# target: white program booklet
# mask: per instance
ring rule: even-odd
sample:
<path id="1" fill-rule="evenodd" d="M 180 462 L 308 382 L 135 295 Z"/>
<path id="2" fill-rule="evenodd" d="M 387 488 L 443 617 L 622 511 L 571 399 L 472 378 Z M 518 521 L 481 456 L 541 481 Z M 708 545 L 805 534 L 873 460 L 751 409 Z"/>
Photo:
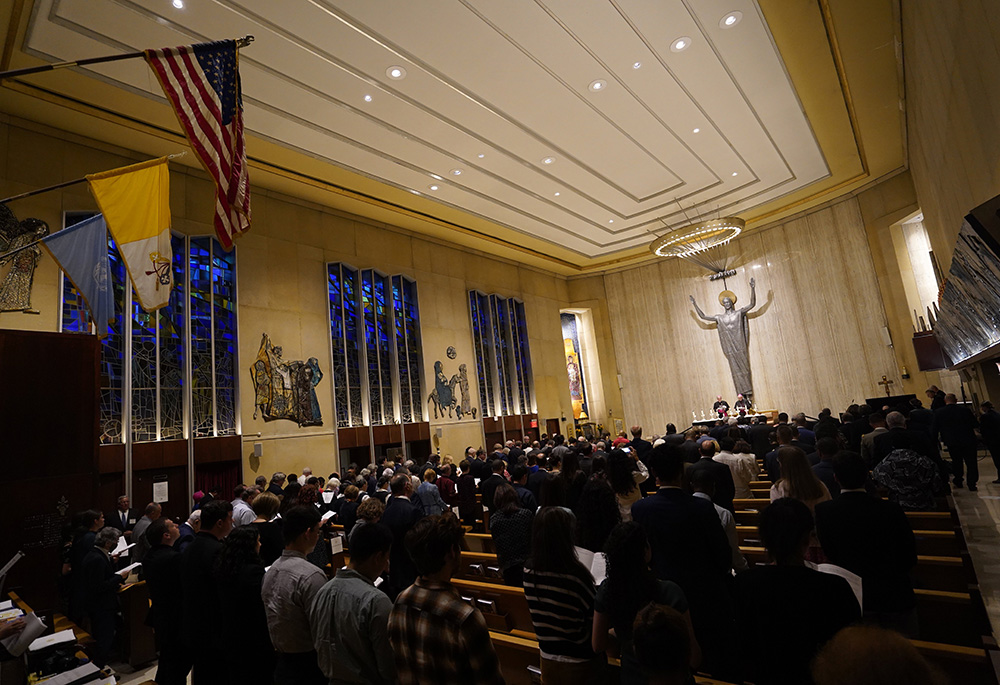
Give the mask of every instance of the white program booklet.
<path id="1" fill-rule="evenodd" d="M 583 565 L 589 569 L 594 580 L 595 586 L 599 586 L 606 578 L 606 559 L 604 553 L 595 553 L 580 547 L 575 547 L 576 554 L 578 559 Z"/>
<path id="2" fill-rule="evenodd" d="M 332 537 L 330 541 L 332 554 L 336 555 L 344 551 L 344 541 L 342 535 L 337 535 Z"/>
<path id="3" fill-rule="evenodd" d="M 127 544 L 127 540 L 124 536 L 120 536 L 117 545 L 111 553 L 112 556 L 117 555 L 123 556 L 127 556 L 127 550 L 135 546 L 136 543 Z"/>
<path id="4" fill-rule="evenodd" d="M 857 599 L 859 605 L 863 610 L 863 586 L 861 577 L 846 569 L 829 563 L 815 564 L 807 561 L 806 565 L 818 571 L 840 576 L 848 582 Z"/>
<path id="5" fill-rule="evenodd" d="M 18 634 L 13 635 L 1 641 L 9 653 L 13 656 L 18 657 L 22 655 L 35 640 L 45 632 L 46 628 L 45 624 L 32 612 L 24 615 L 25 628 Z"/>
<path id="6" fill-rule="evenodd" d="M 40 637 L 31 642 L 27 651 L 35 652 L 58 644 L 75 642 L 76 638 L 73 629 L 66 629 L 47 636 Z"/>
<path id="7" fill-rule="evenodd" d="M 335 512 L 331 511 L 326 511 L 321 517 L 321 521 L 325 522 L 326 521 L 327 521 L 335 515 Z"/>

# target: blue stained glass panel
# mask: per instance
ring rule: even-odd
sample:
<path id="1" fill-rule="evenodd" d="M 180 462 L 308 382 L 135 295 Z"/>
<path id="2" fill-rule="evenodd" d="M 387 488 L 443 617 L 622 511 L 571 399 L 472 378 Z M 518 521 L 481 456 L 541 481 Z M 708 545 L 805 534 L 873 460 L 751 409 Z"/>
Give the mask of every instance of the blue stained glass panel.
<path id="1" fill-rule="evenodd" d="M 341 274 L 341 264 L 328 264 L 328 285 L 331 331 L 331 340 L 336 419 L 338 428 L 351 426 L 349 410 L 345 334 L 342 279 Z"/>
<path id="2" fill-rule="evenodd" d="M 212 276 L 212 238 L 208 237 L 190 238 L 189 259 L 191 340 L 192 381 L 192 424 L 195 437 L 207 437 L 214 435 L 214 362 L 212 348 L 213 325 L 212 320 L 213 287 Z"/>
<path id="3" fill-rule="evenodd" d="M 408 358 L 412 418 L 413 422 L 423 422 L 422 344 L 421 340 L 419 310 L 416 281 L 403 277 L 402 284 Z"/>
<path id="4" fill-rule="evenodd" d="M 225 252 L 218 240 L 212 238 L 212 297 L 214 320 L 214 343 L 216 435 L 232 435 L 236 433 L 236 409 L 235 400 L 236 378 L 235 369 L 237 326 L 236 316 L 235 249 L 229 252 Z"/>

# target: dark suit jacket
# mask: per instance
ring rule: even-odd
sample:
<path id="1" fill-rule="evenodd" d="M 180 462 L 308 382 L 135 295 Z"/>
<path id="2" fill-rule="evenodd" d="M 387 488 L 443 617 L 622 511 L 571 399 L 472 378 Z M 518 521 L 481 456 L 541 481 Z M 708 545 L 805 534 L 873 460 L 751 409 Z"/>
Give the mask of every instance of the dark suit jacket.
<path id="1" fill-rule="evenodd" d="M 121 575 L 115 573 L 112 563 L 108 555 L 101 549 L 94 545 L 84 557 L 80 571 L 81 576 L 75 590 L 79 594 L 78 601 L 83 611 L 89 614 L 115 614 L 119 609 L 117 591 L 124 581 Z"/>
<path id="2" fill-rule="evenodd" d="M 693 496 L 678 488 L 662 488 L 655 493 L 636 502 L 632 508 L 632 517 L 646 532 L 652 552 L 651 568 L 658 578 L 678 583 L 684 591 L 694 612 L 729 606 L 729 590 L 732 555 L 728 541 L 713 503 Z"/>
<path id="3" fill-rule="evenodd" d="M 981 433 L 984 441 L 987 445 L 994 449 L 1000 446 L 1000 413 L 995 410 L 989 410 L 980 416 Z"/>
<path id="4" fill-rule="evenodd" d="M 686 440 L 678 446 L 684 458 L 685 462 L 692 464 L 698 461 L 701 457 L 700 448 L 696 441 L 684 439 Z"/>
<path id="5" fill-rule="evenodd" d="M 913 608 L 915 601 L 909 574 L 917 561 L 914 535 L 904 512 L 897 504 L 859 492 L 842 492 L 837 499 L 817 504 L 815 510 L 817 532 L 824 551 L 832 563 L 847 569 L 862 577 L 865 611 L 899 612 Z"/>
<path id="6" fill-rule="evenodd" d="M 502 483 L 507 482 L 502 475 L 494 473 L 487 479 L 480 482 L 480 490 L 482 494 L 482 504 L 492 513 L 494 509 L 494 497 L 496 489 Z"/>
<path id="7" fill-rule="evenodd" d="M 963 406 L 954 404 L 941 407 L 934 412 L 934 437 L 939 438 L 947 447 L 964 448 L 974 447 L 978 444 L 974 431 L 979 425 L 977 420 L 970 410 Z"/>
<path id="8" fill-rule="evenodd" d="M 538 509 L 537 501 L 532 492 L 525 487 L 517 484 L 514 484 L 515 491 L 517 492 L 522 508 L 527 509 L 533 513 Z"/>
<path id="9" fill-rule="evenodd" d="M 414 524 L 424 516 L 422 509 L 418 506 L 406 499 L 398 497 L 391 497 L 388 501 L 385 511 L 380 522 L 389 528 L 393 535 L 393 542 L 390 554 L 389 586 L 386 592 L 393 598 L 413 583 L 417 576 L 417 570 L 405 547 L 405 537 Z"/>
<path id="10" fill-rule="evenodd" d="M 940 408 L 946 406 L 945 399 L 946 395 L 943 391 L 939 391 L 932 400 L 930 410 L 935 411 Z"/>
<path id="11" fill-rule="evenodd" d="M 670 433 L 662 437 L 667 445 L 668 444 L 678 446 L 686 440 L 684 434 L 678 433 Z"/>
<path id="12" fill-rule="evenodd" d="M 516 466 L 518 458 L 525 453 L 522 449 L 515 447 L 511 447 L 507 455 L 506 456 L 506 460 L 510 468 Z"/>
<path id="13" fill-rule="evenodd" d="M 873 468 L 895 449 L 908 449 L 933 459 L 939 456 L 937 448 L 929 434 L 920 430 L 910 430 L 903 428 L 894 428 L 875 437 L 873 443 L 873 460 L 868 468 Z"/>
<path id="14" fill-rule="evenodd" d="M 778 449 L 785 446 L 798 448 L 805 452 L 811 466 L 820 462 L 819 454 L 805 448 L 803 444 L 796 440 L 794 440 L 787 445 L 779 445 L 769 452 L 767 454 L 764 459 L 765 463 L 765 468 L 772 483 L 776 483 L 780 478 L 780 466 L 777 459 L 778 453 Z"/>
<path id="15" fill-rule="evenodd" d="M 182 555 L 180 567 L 183 592 L 182 615 L 184 625 L 188 628 L 189 643 L 194 652 L 202 654 L 211 653 L 218 642 L 218 627 L 212 619 L 221 615 L 224 608 L 220 605 L 218 589 L 214 577 L 214 565 L 223 543 L 210 533 L 202 531 L 196 534 L 195 538 Z"/>
<path id="16" fill-rule="evenodd" d="M 728 465 L 704 457 L 687 468 L 687 476 L 689 480 L 699 471 L 707 470 L 712 476 L 715 486 L 715 493 L 712 499 L 713 503 L 734 512 L 733 500 L 735 496 L 735 487 L 731 470 Z"/>
<path id="17" fill-rule="evenodd" d="M 192 527 L 186 522 L 186 521 L 179 526 L 180 534 L 178 540 L 174 544 L 174 549 L 179 553 L 183 553 L 188 546 L 193 542 L 196 534 Z"/>
<path id="18" fill-rule="evenodd" d="M 122 532 L 132 531 L 142 514 L 139 514 L 136 509 L 130 508 L 127 513 L 128 525 L 122 526 L 121 513 L 117 508 L 110 514 L 105 516 L 105 524 L 115 528 Z"/>
<path id="19" fill-rule="evenodd" d="M 652 450 L 652 443 L 640 438 L 635 438 L 630 442 L 630 446 L 635 450 L 639 460 L 644 460 L 645 455 Z"/>
<path id="20" fill-rule="evenodd" d="M 774 428 L 766 424 L 755 424 L 750 427 L 749 434 L 749 441 L 756 457 L 759 459 L 763 459 L 771 449 L 771 445 L 769 437 Z"/>
<path id="21" fill-rule="evenodd" d="M 146 623 L 152 626 L 159 636 L 181 633 L 183 629 L 182 609 L 183 593 L 181 582 L 181 554 L 175 547 L 160 544 L 152 547 L 146 555 L 143 562 L 144 579 L 148 588 L 151 606 Z"/>
<path id="22" fill-rule="evenodd" d="M 279 497 L 283 496 L 284 493 L 282 488 L 277 483 L 271 482 L 266 490 L 266 491 Z"/>
<path id="23" fill-rule="evenodd" d="M 929 434 L 933 428 L 933 412 L 925 408 L 915 408 L 909 412 L 907 425 L 910 430 L 921 430 Z"/>
<path id="24" fill-rule="evenodd" d="M 832 497 L 836 498 L 840 492 L 840 485 L 836 480 L 834 474 L 832 460 L 822 460 L 811 467 L 817 478 L 826 485 Z"/>
<path id="25" fill-rule="evenodd" d="M 487 461 L 476 458 L 470 462 L 470 471 L 474 478 L 485 480 L 492 475 L 492 471 Z"/>
<path id="26" fill-rule="evenodd" d="M 540 497 L 540 493 L 542 485 L 551 474 L 546 470 L 540 469 L 537 471 L 529 475 L 526 485 L 527 489 L 530 491 L 537 501 Z"/>

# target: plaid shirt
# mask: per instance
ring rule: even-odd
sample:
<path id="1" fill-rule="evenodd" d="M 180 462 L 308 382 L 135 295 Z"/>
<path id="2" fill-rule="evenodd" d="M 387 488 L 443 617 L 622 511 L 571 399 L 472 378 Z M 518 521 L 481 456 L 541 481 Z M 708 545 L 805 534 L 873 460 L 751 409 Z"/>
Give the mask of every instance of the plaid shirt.
<path id="1" fill-rule="evenodd" d="M 440 685 L 478 683 L 504 685 L 504 681 L 484 618 L 478 610 L 465 603 L 451 584 L 431 581 L 419 576 L 414 584 L 399 594 L 389 618 L 389 638 L 394 651 L 399 685 L 435 684 Z"/>

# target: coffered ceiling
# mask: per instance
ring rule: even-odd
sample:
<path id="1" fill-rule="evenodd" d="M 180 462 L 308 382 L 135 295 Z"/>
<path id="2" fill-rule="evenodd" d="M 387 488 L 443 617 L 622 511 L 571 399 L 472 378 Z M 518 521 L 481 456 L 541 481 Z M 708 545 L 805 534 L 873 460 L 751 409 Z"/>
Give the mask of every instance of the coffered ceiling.
<path id="1" fill-rule="evenodd" d="M 693 220 L 736 214 L 758 224 L 831 199 L 904 164 L 896 16 L 892 0 L 517 0 L 438 0 L 422 2 L 375 0 L 5 0 L 9 19 L 4 68 L 242 36 L 256 37 L 239 58 L 254 182 L 374 219 L 566 273 L 598 269 L 648 257 L 647 246 L 656 235 Z M 178 128 L 148 67 L 139 59 L 65 70 L 5 81 L 0 109 L 153 154 L 178 148 Z"/>

